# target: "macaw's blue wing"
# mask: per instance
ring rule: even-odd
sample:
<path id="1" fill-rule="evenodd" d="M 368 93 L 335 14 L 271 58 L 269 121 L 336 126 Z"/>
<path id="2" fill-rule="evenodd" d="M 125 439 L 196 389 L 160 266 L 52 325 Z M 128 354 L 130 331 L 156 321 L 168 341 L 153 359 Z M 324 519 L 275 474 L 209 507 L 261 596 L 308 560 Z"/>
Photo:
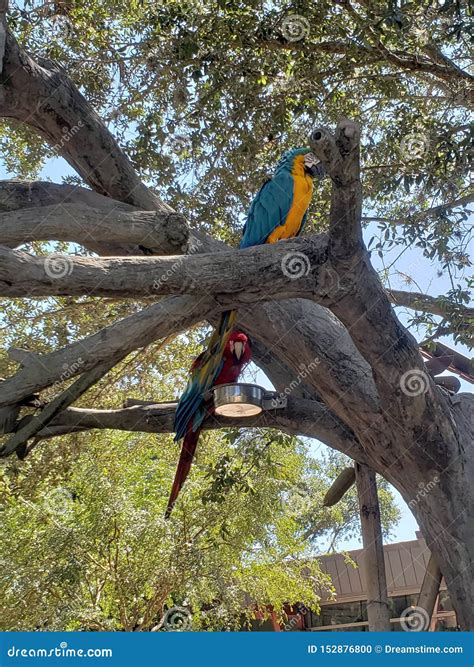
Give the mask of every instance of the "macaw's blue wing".
<path id="1" fill-rule="evenodd" d="M 305 227 L 307 220 L 308 215 L 308 211 L 306 211 L 304 215 L 302 220 L 301 225 L 297 234 L 297 236 L 300 236 L 302 233 Z"/>
<path id="2" fill-rule="evenodd" d="M 284 224 L 293 202 L 293 178 L 290 172 L 283 169 L 263 185 L 251 204 L 244 229 L 240 248 L 245 248 L 257 245 L 264 244 L 272 232 L 279 226 Z"/>
<path id="3" fill-rule="evenodd" d="M 185 390 L 181 397 L 177 407 L 174 422 L 175 442 L 184 437 L 190 426 L 194 432 L 200 427 L 206 415 L 205 396 L 214 384 L 223 366 L 223 354 L 236 320 L 237 311 L 225 311 L 222 315 L 219 325 L 214 331 L 205 350 L 196 359 L 191 367 L 190 376 Z"/>

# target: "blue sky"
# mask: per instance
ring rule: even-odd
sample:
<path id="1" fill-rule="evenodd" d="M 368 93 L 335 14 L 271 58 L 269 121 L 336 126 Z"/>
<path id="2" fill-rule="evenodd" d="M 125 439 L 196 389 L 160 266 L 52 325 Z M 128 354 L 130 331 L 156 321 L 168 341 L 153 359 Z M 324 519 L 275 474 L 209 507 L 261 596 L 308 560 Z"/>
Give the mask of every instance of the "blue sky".
<path id="1" fill-rule="evenodd" d="M 399 272 L 407 274 L 412 277 L 422 291 L 435 296 L 445 293 L 451 288 L 448 275 L 437 275 L 437 264 L 424 258 L 420 250 L 414 247 L 408 249 L 398 261 L 396 267 Z M 419 529 L 410 510 L 397 491 L 393 489 L 397 503 L 401 511 L 401 520 L 389 542 L 395 542 L 415 539 L 415 531 Z M 61 183 L 63 177 L 76 174 L 62 158 L 55 158 L 48 161 L 40 175 L 40 179 Z M 393 289 L 411 290 L 418 291 L 417 286 L 407 286 L 402 276 L 396 274 L 390 282 Z M 359 539 L 348 539 L 340 544 L 340 548 L 348 550 L 362 547 Z M 311 440 L 311 451 L 317 458 L 327 448 L 317 440 Z M 271 385 L 262 372 L 258 372 L 254 381 L 271 389 Z M 365 231 L 366 242 L 376 231 L 376 224 L 371 224 Z M 382 270 L 383 266 L 380 258 L 374 253 L 372 260 L 376 269 Z M 400 320 L 406 325 L 408 312 L 404 309 L 397 309 Z M 462 380 L 461 391 L 474 392 L 474 386 Z M 12 178 L 15 174 L 8 174 L 0 164 L 0 179 Z M 469 351 L 464 345 L 455 345 L 456 349 L 467 356 L 471 356 Z M 440 339 L 454 348 L 453 341 L 449 337 Z M 468 255 L 473 256 L 474 249 L 471 244 Z M 365 211 L 364 215 L 371 215 L 370 211 Z"/>

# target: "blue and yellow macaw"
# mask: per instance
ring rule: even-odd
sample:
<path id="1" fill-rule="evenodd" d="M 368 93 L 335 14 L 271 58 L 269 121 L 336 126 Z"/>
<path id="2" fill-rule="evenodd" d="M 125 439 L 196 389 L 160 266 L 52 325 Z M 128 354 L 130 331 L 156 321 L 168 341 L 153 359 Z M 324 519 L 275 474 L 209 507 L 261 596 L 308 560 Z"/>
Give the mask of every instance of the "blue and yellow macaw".
<path id="1" fill-rule="evenodd" d="M 240 249 L 267 243 L 274 243 L 282 239 L 297 237 L 303 230 L 307 216 L 307 210 L 313 194 L 313 180 L 316 175 L 322 176 L 324 172 L 317 159 L 309 148 L 298 148 L 286 152 L 278 163 L 275 173 L 271 179 L 265 182 L 251 204 L 244 229 Z"/>
<path id="2" fill-rule="evenodd" d="M 266 243 L 274 243 L 282 239 L 297 237 L 304 228 L 307 216 L 307 211 L 313 192 L 313 178 L 317 175 L 322 176 L 324 172 L 317 159 L 309 148 L 298 148 L 286 152 L 279 162 L 272 178 L 265 182 L 251 204 L 243 232 L 240 248 L 245 248 Z M 184 440 L 174 483 L 165 516 L 169 516 L 182 486 L 187 476 L 193 458 L 202 424 L 209 411 L 206 395 L 218 380 L 224 364 L 223 359 L 237 316 L 237 311 L 227 311 L 222 314 L 219 325 L 212 335 L 206 349 L 193 364 L 187 386 L 178 404 L 174 420 L 175 441 Z"/>

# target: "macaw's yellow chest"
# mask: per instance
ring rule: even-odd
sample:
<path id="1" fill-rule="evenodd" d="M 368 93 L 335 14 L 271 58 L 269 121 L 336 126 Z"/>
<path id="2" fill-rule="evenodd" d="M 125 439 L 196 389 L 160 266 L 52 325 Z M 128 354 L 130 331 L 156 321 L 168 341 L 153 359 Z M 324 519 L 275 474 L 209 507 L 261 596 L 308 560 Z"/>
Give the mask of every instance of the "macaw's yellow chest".
<path id="1" fill-rule="evenodd" d="M 273 243 L 279 240 L 296 237 L 300 230 L 302 224 L 303 218 L 310 203 L 313 192 L 313 179 L 305 173 L 303 169 L 293 169 L 292 173 L 293 179 L 293 199 L 292 204 L 285 221 L 272 232 L 267 239 L 267 243 Z"/>

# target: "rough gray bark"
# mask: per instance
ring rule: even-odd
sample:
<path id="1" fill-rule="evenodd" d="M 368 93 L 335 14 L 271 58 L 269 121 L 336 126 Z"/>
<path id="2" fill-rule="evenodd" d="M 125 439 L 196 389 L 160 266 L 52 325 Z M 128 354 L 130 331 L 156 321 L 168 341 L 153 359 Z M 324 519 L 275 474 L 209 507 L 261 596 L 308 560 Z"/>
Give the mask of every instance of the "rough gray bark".
<path id="1" fill-rule="evenodd" d="M 276 428 L 289 434 L 305 435 L 309 437 L 316 437 L 326 444 L 344 453 L 351 450 L 355 446 L 353 433 L 320 402 L 289 397 L 287 407 L 279 410 L 267 411 L 256 417 L 248 418 L 226 418 L 214 416 L 204 423 L 204 429 L 216 429 L 233 426 L 238 427 L 265 427 Z M 157 404 L 145 401 L 141 404 L 114 410 L 104 410 L 77 408 L 68 408 L 55 417 L 45 428 L 37 433 L 38 439 L 48 439 L 58 435 L 95 429 L 112 429 L 135 432 L 160 433 L 172 433 L 176 403 L 165 403 Z M 360 450 L 359 454 L 363 459 L 364 455 Z"/>
<path id="2" fill-rule="evenodd" d="M 147 237 L 149 229 L 153 234 L 156 227 L 153 221 L 176 222 L 177 230 L 167 228 L 163 241 L 168 242 L 166 235 L 169 229 L 170 251 L 183 252 L 185 244 L 181 237 L 181 229 L 188 239 L 189 235 L 182 227 L 185 219 L 176 214 L 157 213 L 153 215 L 130 205 L 99 194 L 86 188 L 41 181 L 13 180 L 0 181 L 0 214 L 19 212 L 19 217 L 0 215 L 0 245 L 13 246 L 27 240 L 40 239 L 37 230 L 28 237 L 22 237 L 17 233 L 21 225 L 29 231 L 34 218 L 28 209 L 36 209 L 42 222 L 40 229 L 47 229 L 49 240 L 73 240 L 101 256 L 115 256 L 142 255 L 145 238 L 148 244 L 145 248 L 153 254 L 167 254 L 165 245 L 154 248 Z M 392 304 L 442 316 L 447 313 L 442 296 L 437 298 L 417 293 L 391 289 L 386 292 Z M 190 252 L 215 252 L 218 247 L 224 252 L 226 246 L 205 238 L 199 239 L 191 233 Z M 82 215 L 82 221 L 87 228 L 94 228 L 94 218 L 97 224 L 92 235 L 84 232 L 71 218 L 76 208 L 68 205 L 77 205 L 77 209 L 91 212 L 91 218 Z M 322 276 L 326 290 L 337 288 L 339 277 L 328 266 Z M 457 306 L 458 313 L 468 320 L 474 316 L 472 307 Z M 138 227 L 131 228 L 126 233 L 125 226 L 134 220 L 138 221 Z M 54 211 L 55 225 L 47 217 L 46 212 Z M 11 225 L 14 220 L 25 221 L 18 226 Z M 115 229 L 117 222 L 122 229 Z M 160 238 L 156 243 L 161 242 L 161 229 Z"/>
<path id="3" fill-rule="evenodd" d="M 213 294 L 215 300 L 225 308 L 231 308 L 273 298 L 288 298 L 299 296 L 314 298 L 330 304 L 332 292 L 341 291 L 329 284 L 326 278 L 328 269 L 325 261 L 327 245 L 324 235 L 308 238 L 286 241 L 273 245 L 264 245 L 240 251 L 228 250 L 218 253 L 183 256 L 145 258 L 141 257 L 88 258 L 56 255 L 56 261 L 61 265 L 56 272 L 50 257 L 35 257 L 24 252 L 0 246 L 0 296 L 15 296 L 83 295 L 98 296 L 131 297 L 187 294 L 192 295 Z M 295 279 L 286 269 L 286 263 L 299 254 L 304 254 L 305 273 Z M 91 228 L 96 224 L 95 216 L 91 216 Z M 146 235 L 144 242 L 153 240 Z"/>
<path id="4" fill-rule="evenodd" d="M 115 323 L 84 340 L 80 340 L 52 353 L 40 355 L 29 352 L 21 354 L 21 369 L 16 374 L 0 383 L 0 405 L 8 405 L 20 402 L 25 396 L 85 372 L 101 364 L 111 358 L 115 358 L 117 363 L 135 349 L 145 346 L 158 339 L 188 328 L 213 312 L 214 306 L 212 299 L 205 297 L 199 303 L 188 297 L 177 297 L 149 307 L 136 314 Z M 18 360 L 18 350 L 9 350 L 10 357 Z"/>
<path id="5" fill-rule="evenodd" d="M 15 210 L 1 215 L 0 224 L 0 244 L 13 247 L 35 240 L 56 240 L 74 242 L 97 253 L 108 243 L 121 247 L 131 245 L 137 255 L 140 245 L 151 252 L 167 255 L 180 254 L 185 251 L 189 235 L 185 220 L 177 214 L 145 211 L 115 211 L 110 215 L 105 216 L 102 208 L 96 208 L 80 203 L 57 205 Z"/>
<path id="6" fill-rule="evenodd" d="M 116 363 L 115 357 L 111 357 L 101 366 L 96 366 L 86 373 L 85 373 L 62 393 L 54 398 L 41 412 L 38 416 L 31 417 L 26 423 L 20 424 L 14 435 L 0 449 L 0 456 L 4 457 L 16 451 L 23 450 L 26 454 L 27 442 L 32 438 L 59 413 L 70 405 L 91 387 L 99 381 Z"/>
<path id="7" fill-rule="evenodd" d="M 438 388 L 427 374 L 415 340 L 399 323 L 363 246 L 360 225 L 362 195 L 359 174 L 359 127 L 348 121 L 341 121 L 334 135 L 322 127 L 312 133 L 311 142 L 332 179 L 333 194 L 327 251 L 313 256 L 314 266 L 306 278 L 309 292 L 318 296 L 319 303 L 299 298 L 282 302 L 250 305 L 242 309 L 240 322 L 268 353 L 263 356 L 267 371 L 282 380 L 281 367 L 291 372 L 285 387 L 299 392 L 303 386 L 306 399 L 325 403 L 325 417 L 333 419 L 351 434 L 342 451 L 379 472 L 399 490 L 412 509 L 445 577 L 462 629 L 474 629 L 472 614 L 474 606 L 474 537 L 470 520 L 474 512 L 474 396 L 462 394 L 452 397 Z M 110 133 L 79 92 L 57 68 L 38 65 L 19 48 L 11 34 L 7 33 L 0 92 L 0 114 L 30 124 L 58 150 L 96 192 L 143 210 L 171 213 L 169 208 L 144 186 Z M 0 385 L 0 406 L 14 406 L 29 394 L 60 381 L 64 363 L 72 365 L 83 354 L 85 363 L 77 375 L 103 363 L 121 349 L 123 356 L 145 344 L 215 315 L 225 306 L 210 293 L 196 291 L 194 296 L 173 296 L 82 341 L 45 356 L 22 355 L 23 368 Z M 313 420 L 305 411 L 297 420 L 299 431 L 324 439 L 325 420 L 317 414 Z M 191 232 L 190 242 L 202 253 L 221 253 L 226 247 L 198 230 Z M 208 259 L 193 257 L 177 263 L 183 268 L 188 261 L 203 269 Z M 326 295 L 321 293 L 321 270 L 330 267 L 325 279 Z M 417 389 L 409 383 L 410 373 L 422 387 Z M 71 140 L 63 143 L 64 129 L 71 133 Z M 24 281 L 22 275 L 14 275 L 12 283 Z M 420 495 L 420 487 L 429 486 L 429 493 Z M 223 289 L 212 281 L 218 295 Z M 25 268 L 37 261 L 26 259 Z M 104 243 L 100 254 L 108 253 Z M 90 205 L 84 198 L 79 203 Z"/>

